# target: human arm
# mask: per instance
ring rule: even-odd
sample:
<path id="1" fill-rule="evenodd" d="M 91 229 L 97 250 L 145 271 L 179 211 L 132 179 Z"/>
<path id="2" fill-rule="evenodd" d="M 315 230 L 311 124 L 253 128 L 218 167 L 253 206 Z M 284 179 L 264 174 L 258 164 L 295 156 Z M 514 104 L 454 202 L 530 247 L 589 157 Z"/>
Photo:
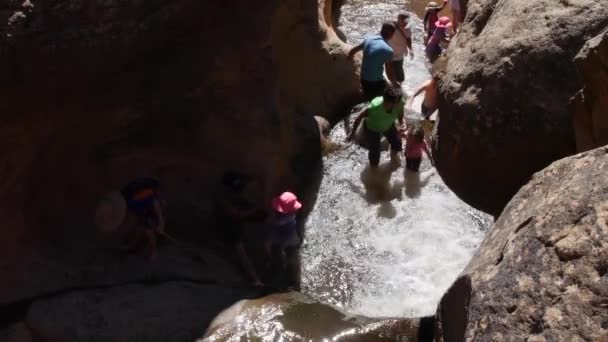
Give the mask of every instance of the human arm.
<path id="1" fill-rule="evenodd" d="M 431 163 L 431 165 L 435 166 L 434 160 L 432 154 L 431 154 L 427 144 L 425 140 L 423 143 L 423 149 L 427 156 L 428 156 L 429 160 Z"/>
<path id="2" fill-rule="evenodd" d="M 165 229 L 165 224 L 161 206 L 160 201 L 159 199 L 155 199 L 153 205 L 153 209 L 158 221 L 157 220 L 157 225 L 156 230 L 159 234 L 163 234 Z"/>
<path id="3" fill-rule="evenodd" d="M 405 38 L 409 53 L 411 59 L 413 59 L 414 55 L 412 45 L 412 33 L 410 27 L 406 28 L 406 33 Z"/>
<path id="4" fill-rule="evenodd" d="M 354 54 L 356 54 L 358 52 L 363 50 L 363 43 L 357 45 L 352 48 L 351 49 L 348 54 L 348 59 L 353 58 Z"/>
<path id="5" fill-rule="evenodd" d="M 370 114 L 369 113 L 367 109 L 365 109 L 358 114 L 357 118 L 356 118 L 350 133 L 349 134 L 347 138 L 348 141 L 352 141 L 354 138 L 361 121 L 366 117 Z"/>
<path id="6" fill-rule="evenodd" d="M 396 79 L 396 75 L 395 71 L 394 66 L 391 62 L 392 61 L 389 61 L 385 63 L 385 68 L 387 77 L 389 82 L 392 87 L 397 87 L 395 86 L 399 83 L 398 82 Z"/>
<path id="7" fill-rule="evenodd" d="M 447 4 L 448 0 L 443 0 L 443 4 L 441 5 L 439 11 L 440 9 L 440 11 L 444 9 Z"/>
<path id="8" fill-rule="evenodd" d="M 258 276 L 254 266 L 252 262 L 246 252 L 243 242 L 239 241 L 236 245 L 236 249 L 239 260 L 242 266 L 253 281 L 253 286 L 264 286 L 263 282 L 262 282 Z"/>
<path id="9" fill-rule="evenodd" d="M 422 84 L 416 91 L 408 100 L 407 104 L 407 108 L 410 110 L 412 109 L 413 103 L 414 98 L 421 94 L 426 88 L 428 82 L 426 82 Z"/>

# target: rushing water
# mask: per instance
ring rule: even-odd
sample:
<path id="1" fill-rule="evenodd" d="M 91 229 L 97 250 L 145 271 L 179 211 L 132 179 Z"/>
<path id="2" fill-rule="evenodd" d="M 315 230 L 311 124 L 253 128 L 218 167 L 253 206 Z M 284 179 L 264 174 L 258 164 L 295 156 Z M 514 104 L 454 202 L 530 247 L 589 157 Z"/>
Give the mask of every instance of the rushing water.
<path id="1" fill-rule="evenodd" d="M 469 207 L 450 192 L 428 160 L 424 160 L 419 175 L 404 172 L 403 168 L 394 171 L 389 166 L 384 152 L 379 174 L 370 174 L 367 168 L 367 151 L 355 145 L 348 146 L 324 158 L 324 174 L 317 202 L 306 224 L 306 237 L 302 251 L 302 279 L 303 291 L 322 301 L 353 313 L 377 317 L 396 316 L 415 316 L 432 314 L 442 294 L 466 265 L 481 240 L 490 221 L 489 217 Z M 399 11 L 407 10 L 407 6 L 401 1 L 349 0 L 342 8 L 341 29 L 352 43 L 359 42 L 366 33 L 377 32 L 383 20 L 394 20 Z M 414 38 L 415 59 L 406 62 L 406 80 L 403 88 L 409 95 L 417 85 L 429 77 L 428 66 L 423 53 L 421 20 L 413 13 L 411 21 Z M 332 132 L 332 141 L 344 142 L 345 128 L 341 123 Z M 419 114 L 409 112 L 408 117 L 420 118 Z"/>

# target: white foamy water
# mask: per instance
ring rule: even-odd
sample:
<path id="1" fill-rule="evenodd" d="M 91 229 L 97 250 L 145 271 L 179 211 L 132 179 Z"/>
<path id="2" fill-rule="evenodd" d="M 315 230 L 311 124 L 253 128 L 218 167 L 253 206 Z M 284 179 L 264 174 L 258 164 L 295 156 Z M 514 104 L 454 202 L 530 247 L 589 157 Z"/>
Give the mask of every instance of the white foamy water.
<path id="1" fill-rule="evenodd" d="M 424 160 L 419 174 L 406 173 L 402 167 L 393 172 L 388 165 L 387 153 L 383 152 L 380 171 L 372 176 L 367 169 L 367 150 L 354 145 L 350 145 L 325 158 L 324 174 L 317 202 L 306 224 L 306 236 L 302 251 L 302 290 L 325 303 L 332 304 L 352 313 L 373 316 L 417 316 L 433 314 L 442 295 L 469 261 L 491 221 L 490 217 L 471 208 L 456 197 L 444 184 L 428 160 Z M 351 42 L 356 42 L 367 32 L 374 32 L 386 18 L 386 13 L 397 13 L 405 5 L 396 1 L 353 1 L 347 2 L 342 11 L 342 22 L 348 22 L 341 27 Z M 423 57 L 420 19 L 412 17 L 416 59 L 406 63 L 406 79 L 404 90 L 411 94 L 414 88 L 428 77 L 428 66 Z M 345 128 L 341 123 L 332 132 L 332 140 L 344 143 Z M 414 113 L 408 113 L 409 117 L 420 117 Z"/>

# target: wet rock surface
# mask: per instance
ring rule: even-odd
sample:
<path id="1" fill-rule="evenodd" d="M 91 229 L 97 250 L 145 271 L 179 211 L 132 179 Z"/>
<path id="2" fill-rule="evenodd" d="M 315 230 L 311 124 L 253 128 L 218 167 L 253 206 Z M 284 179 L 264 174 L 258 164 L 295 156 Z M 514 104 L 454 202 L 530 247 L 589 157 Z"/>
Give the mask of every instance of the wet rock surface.
<path id="1" fill-rule="evenodd" d="M 440 341 L 605 341 L 608 337 L 608 180 L 605 176 L 608 172 L 608 148 L 604 147 L 558 161 L 535 175 L 510 202 L 481 245 L 477 253 L 458 279 L 442 299 L 437 311 L 437 336 Z"/>
<path id="2" fill-rule="evenodd" d="M 579 74 L 583 80 L 584 88 L 572 99 L 571 108 L 574 120 L 574 126 L 576 135 L 577 151 L 581 152 L 608 144 L 608 28 L 603 33 L 587 42 L 575 59 Z"/>
<path id="3" fill-rule="evenodd" d="M 608 24 L 608 8 L 604 2 L 592 0 L 559 1 L 495 0 L 470 0 L 467 4 L 466 18 L 461 31 L 450 44 L 445 76 L 440 84 L 440 119 L 434 148 L 438 169 L 446 184 L 465 201 L 477 208 L 497 216 L 517 190 L 526 183 L 530 176 L 555 160 L 575 153 L 575 137 L 568 105 L 570 98 L 582 88 L 573 60 L 585 42 L 599 34 Z"/>
<path id="4" fill-rule="evenodd" d="M 276 294 L 254 300 L 245 300 L 238 303 L 221 313 L 210 326 L 204 338 L 198 341 L 255 340 L 275 340 L 283 338 L 288 338 L 292 340 L 311 340 L 316 341 L 328 339 L 336 341 L 432 341 L 432 318 L 412 319 L 372 319 L 364 317 L 345 314 L 330 306 L 318 303 L 305 295 L 295 292 Z"/>

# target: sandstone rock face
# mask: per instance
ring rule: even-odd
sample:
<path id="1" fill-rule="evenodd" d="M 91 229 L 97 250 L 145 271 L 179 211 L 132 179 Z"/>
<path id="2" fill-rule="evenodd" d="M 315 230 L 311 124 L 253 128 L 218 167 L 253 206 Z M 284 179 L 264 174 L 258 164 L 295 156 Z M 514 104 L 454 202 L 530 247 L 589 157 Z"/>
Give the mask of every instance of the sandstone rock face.
<path id="1" fill-rule="evenodd" d="M 450 44 L 445 76 L 440 86 L 440 117 L 434 149 L 438 170 L 448 186 L 464 200 L 475 207 L 497 216 L 509 200 L 534 172 L 539 171 L 555 160 L 575 153 L 575 138 L 568 106 L 570 98 L 581 89 L 573 59 L 586 41 L 600 33 L 608 24 L 608 7 L 605 2 L 593 0 L 550 1 L 506 0 L 470 0 L 467 4 L 466 18 L 461 31 Z"/>
<path id="2" fill-rule="evenodd" d="M 328 305 L 321 304 L 305 295 L 295 292 L 276 294 L 253 300 L 244 300 L 229 308 L 215 318 L 201 342 L 224 341 L 276 340 L 286 338 L 297 341 L 320 341 L 325 340 L 344 341 L 410 341 L 429 342 L 433 340 L 432 318 L 412 319 L 373 319 L 345 314 Z"/>
<path id="3" fill-rule="evenodd" d="M 600 35 L 587 42 L 577 56 L 575 60 L 580 75 L 584 84 L 584 88 L 575 97 L 571 103 L 576 139 L 577 151 L 581 152 L 608 144 L 608 29 Z"/>
<path id="4" fill-rule="evenodd" d="M 311 168 L 320 160 L 319 134 L 313 114 L 337 112 L 348 97 L 357 97 L 358 88 L 332 89 L 334 82 L 356 83 L 352 62 L 341 64 L 343 50 L 332 29 L 333 1 L 231 1 L 167 0 L 145 1 L 0 0 L 0 195 L 0 222 L 3 234 L 0 244 L 0 308 L 78 289 L 119 286 L 144 282 L 150 277 L 159 281 L 195 280 L 236 284 L 239 280 L 238 271 L 225 261 L 202 267 L 199 256 L 163 248 L 159 262 L 122 260 L 93 226 L 93 215 L 98 198 L 139 176 L 159 177 L 168 203 L 168 231 L 191 242 L 205 240 L 220 228 L 208 224 L 215 190 L 224 171 L 236 168 L 260 180 L 269 197 L 287 187 L 299 192 L 306 190 Z M 310 72 L 295 64 L 308 57 L 320 72 Z"/>
<path id="5" fill-rule="evenodd" d="M 467 267 L 442 299 L 437 311 L 437 341 L 603 341 L 608 339 L 608 177 L 608 146 L 591 151 L 560 160 L 535 175 L 509 203 Z"/>
<path id="6" fill-rule="evenodd" d="M 179 282 L 166 282 L 159 285 L 128 285 L 104 289 L 94 289 L 74 292 L 35 302 L 31 307 L 26 319 L 27 325 L 32 334 L 43 341 L 63 341 L 67 342 L 94 341 L 140 342 L 151 341 L 193 341 L 202 336 L 208 323 L 212 320 L 216 314 L 243 297 L 241 291 L 215 285 Z"/>

